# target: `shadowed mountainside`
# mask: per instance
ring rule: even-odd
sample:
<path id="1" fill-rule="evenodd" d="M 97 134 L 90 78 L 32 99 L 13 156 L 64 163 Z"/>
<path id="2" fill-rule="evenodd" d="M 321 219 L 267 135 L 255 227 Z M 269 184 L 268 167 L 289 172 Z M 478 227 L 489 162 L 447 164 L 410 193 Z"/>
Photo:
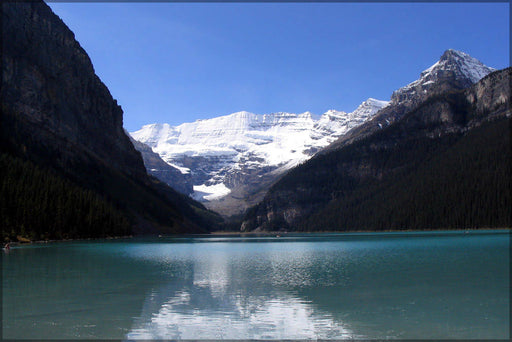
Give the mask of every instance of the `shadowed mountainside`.
<path id="1" fill-rule="evenodd" d="M 1 4 L 2 32 L 2 71 L 0 135 L 2 159 L 2 189 L 1 200 L 3 238 L 13 239 L 18 235 L 26 235 L 32 239 L 94 237 L 132 233 L 187 233 L 208 231 L 220 223 L 220 218 L 186 196 L 180 194 L 154 178 L 147 175 L 140 153 L 136 151 L 123 129 L 123 111 L 94 71 L 91 60 L 66 26 L 43 1 L 23 2 L 9 2 Z M 117 229 L 99 229 L 97 223 L 111 219 L 120 223 Z M 36 173 L 41 180 L 43 191 L 30 180 Z M 73 220 L 73 212 L 83 212 L 86 220 Z M 37 210 L 30 206 L 38 203 L 43 206 Z M 92 209 L 102 207 L 104 211 Z"/>
<path id="2" fill-rule="evenodd" d="M 443 92 L 436 92 L 405 111 L 394 122 L 380 129 L 372 121 L 358 129 L 367 130 L 358 137 L 354 134 L 351 141 L 338 142 L 327 151 L 291 171 L 271 188 L 263 201 L 249 210 L 242 225 L 241 230 L 299 230 L 304 231 L 469 228 L 510 227 L 511 210 L 510 181 L 510 125 L 511 119 L 510 93 L 511 67 L 490 74 L 474 85 L 464 90 L 459 87 L 445 88 Z M 392 113 L 392 105 L 382 111 Z"/>

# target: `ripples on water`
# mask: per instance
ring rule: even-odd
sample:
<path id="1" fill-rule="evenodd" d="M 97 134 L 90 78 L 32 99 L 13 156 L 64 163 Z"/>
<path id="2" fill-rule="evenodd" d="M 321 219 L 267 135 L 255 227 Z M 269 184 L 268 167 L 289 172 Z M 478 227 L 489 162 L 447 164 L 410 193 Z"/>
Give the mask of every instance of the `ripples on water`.
<path id="1" fill-rule="evenodd" d="M 13 249 L 11 253 L 3 256 L 3 326 L 5 338 L 98 338 L 153 339 L 272 339 L 437 338 L 508 338 L 509 312 L 508 234 L 503 232 L 436 232 L 438 233 L 334 234 L 289 235 L 282 237 L 186 237 L 155 239 L 140 239 L 102 243 L 60 243 Z"/>

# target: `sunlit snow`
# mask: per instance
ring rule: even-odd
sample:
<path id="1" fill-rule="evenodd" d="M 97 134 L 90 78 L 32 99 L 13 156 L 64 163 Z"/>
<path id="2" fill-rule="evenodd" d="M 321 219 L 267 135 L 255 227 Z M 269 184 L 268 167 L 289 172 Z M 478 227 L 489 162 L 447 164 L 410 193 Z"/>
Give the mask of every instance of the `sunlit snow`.
<path id="1" fill-rule="evenodd" d="M 440 60 L 427 69 L 422 72 L 419 79 L 397 90 L 396 92 L 407 92 L 419 86 L 425 87 L 434 84 L 433 78 L 435 80 L 437 72 L 446 73 L 446 71 L 451 71 L 459 74 L 458 77 L 466 77 L 473 83 L 475 83 L 487 75 L 496 70 L 485 65 L 478 60 L 463 52 L 455 50 L 448 50 L 457 61 L 457 63 L 451 63 L 447 60 Z"/>
<path id="2" fill-rule="evenodd" d="M 220 198 L 225 196 L 230 193 L 230 189 L 226 187 L 222 182 L 218 184 L 208 186 L 204 184 L 200 185 L 194 185 L 194 192 L 192 195 L 193 198 L 197 200 L 205 199 L 208 200 L 212 200 Z"/>
<path id="3" fill-rule="evenodd" d="M 199 120 L 173 127 L 168 124 L 151 124 L 143 126 L 140 130 L 130 133 L 133 138 L 150 146 L 164 161 L 177 168 L 183 173 L 191 172 L 194 180 L 194 172 L 199 168 L 202 173 L 210 177 L 206 182 L 203 176 L 194 187 L 194 198 L 205 200 L 217 199 L 230 193 L 229 189 L 222 184 L 224 176 L 231 171 L 253 168 L 268 167 L 273 170 L 286 170 L 312 157 L 315 152 L 328 145 L 351 129 L 365 122 L 389 102 L 369 98 L 351 113 L 331 109 L 319 117 L 307 111 L 300 114 L 282 112 L 267 114 L 256 114 L 243 111 L 207 120 Z M 207 186 L 204 184 L 216 184 Z"/>

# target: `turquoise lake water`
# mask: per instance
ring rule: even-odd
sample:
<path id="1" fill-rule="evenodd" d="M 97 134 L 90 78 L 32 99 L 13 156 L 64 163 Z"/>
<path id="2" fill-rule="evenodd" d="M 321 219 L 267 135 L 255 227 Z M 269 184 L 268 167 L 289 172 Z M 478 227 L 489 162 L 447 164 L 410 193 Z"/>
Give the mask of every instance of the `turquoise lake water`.
<path id="1" fill-rule="evenodd" d="M 16 247 L 2 255 L 2 278 L 3 338 L 12 339 L 111 339 L 128 340 L 151 339 L 502 339 L 509 338 L 510 323 L 509 231 L 457 231 L 450 232 L 313 234 L 274 236 L 206 236 L 55 243 Z"/>

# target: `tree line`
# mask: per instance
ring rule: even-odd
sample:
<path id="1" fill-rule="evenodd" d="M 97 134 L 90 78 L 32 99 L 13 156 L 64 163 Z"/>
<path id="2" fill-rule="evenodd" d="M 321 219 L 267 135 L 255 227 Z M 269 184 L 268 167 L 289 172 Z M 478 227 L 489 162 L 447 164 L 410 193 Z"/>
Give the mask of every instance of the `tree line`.
<path id="1" fill-rule="evenodd" d="M 21 158 L 2 153 L 0 157 L 0 221 L 2 240 L 16 241 L 18 236 L 32 240 L 61 239 L 118 236 L 130 234 L 131 230 L 129 220 L 125 212 L 95 192 L 85 189 L 58 175 L 50 169 L 45 169 Z"/>

